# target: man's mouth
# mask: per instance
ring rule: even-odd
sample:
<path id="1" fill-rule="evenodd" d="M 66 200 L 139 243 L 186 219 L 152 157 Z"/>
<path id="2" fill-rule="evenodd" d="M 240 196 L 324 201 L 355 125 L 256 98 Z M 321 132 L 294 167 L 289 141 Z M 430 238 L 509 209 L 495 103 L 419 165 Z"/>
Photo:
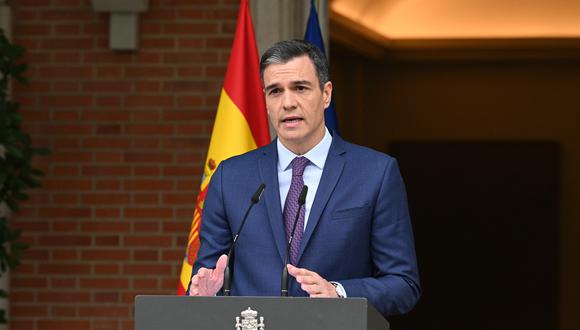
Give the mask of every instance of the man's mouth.
<path id="1" fill-rule="evenodd" d="M 296 123 L 303 120 L 301 117 L 287 117 L 282 120 L 283 123 Z"/>

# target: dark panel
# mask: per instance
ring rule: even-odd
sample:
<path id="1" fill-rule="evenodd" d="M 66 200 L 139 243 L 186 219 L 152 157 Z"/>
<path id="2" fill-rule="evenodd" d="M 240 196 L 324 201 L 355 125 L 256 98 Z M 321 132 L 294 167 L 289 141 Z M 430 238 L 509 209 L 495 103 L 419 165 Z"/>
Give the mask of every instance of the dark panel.
<path id="1" fill-rule="evenodd" d="M 389 153 L 397 158 L 407 186 L 424 295 L 415 310 L 406 316 L 392 318 L 393 329 L 474 329 L 557 329 L 558 277 L 559 178 L 558 144 L 548 142 L 397 142 L 390 145 Z"/>

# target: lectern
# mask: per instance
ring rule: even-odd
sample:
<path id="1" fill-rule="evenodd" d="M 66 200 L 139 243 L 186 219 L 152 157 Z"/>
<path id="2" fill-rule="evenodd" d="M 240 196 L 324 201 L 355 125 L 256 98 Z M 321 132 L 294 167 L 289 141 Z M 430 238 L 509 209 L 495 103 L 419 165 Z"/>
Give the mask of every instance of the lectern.
<path id="1" fill-rule="evenodd" d="M 389 330 L 389 325 L 386 319 L 364 298 L 348 298 L 344 299 L 334 298 L 262 297 L 198 297 L 176 296 L 158 296 L 140 295 L 135 298 L 135 330 L 142 330 L 294 330 L 298 329 L 303 330 Z"/>

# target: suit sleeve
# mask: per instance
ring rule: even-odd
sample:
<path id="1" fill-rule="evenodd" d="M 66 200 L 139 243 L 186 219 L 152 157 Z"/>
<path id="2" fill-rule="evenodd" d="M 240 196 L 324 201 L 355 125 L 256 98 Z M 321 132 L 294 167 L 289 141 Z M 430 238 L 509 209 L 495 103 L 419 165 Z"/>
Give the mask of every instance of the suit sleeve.
<path id="1" fill-rule="evenodd" d="M 405 187 L 396 161 L 392 158 L 386 167 L 373 212 L 371 239 L 371 256 L 373 264 L 373 277 L 343 280 L 339 281 L 344 287 L 349 297 L 365 297 L 384 315 L 393 315 L 406 313 L 414 307 L 421 295 L 412 228 L 407 203 Z"/>
<path id="2" fill-rule="evenodd" d="M 227 252 L 232 240 L 232 236 L 229 224 L 227 220 L 227 213 L 224 202 L 222 180 L 224 168 L 222 161 L 213 175 L 209 184 L 208 190 L 204 204 L 202 214 L 202 220 L 200 230 L 200 247 L 196 261 L 194 265 L 192 273 L 196 274 L 200 267 L 210 268 L 214 268 L 219 256 Z"/>

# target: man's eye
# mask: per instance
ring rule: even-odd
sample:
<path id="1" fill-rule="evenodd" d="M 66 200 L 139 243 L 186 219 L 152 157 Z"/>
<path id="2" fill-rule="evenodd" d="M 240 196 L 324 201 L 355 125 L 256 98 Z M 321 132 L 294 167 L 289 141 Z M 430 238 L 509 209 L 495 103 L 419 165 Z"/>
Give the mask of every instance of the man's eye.
<path id="1" fill-rule="evenodd" d="M 271 89 L 269 93 L 271 95 L 275 95 L 279 93 L 280 93 L 280 89 L 276 88 L 272 89 Z"/>
<path id="2" fill-rule="evenodd" d="M 307 90 L 307 87 L 303 86 L 299 86 L 301 85 L 297 86 L 294 88 L 298 91 L 303 91 Z"/>

